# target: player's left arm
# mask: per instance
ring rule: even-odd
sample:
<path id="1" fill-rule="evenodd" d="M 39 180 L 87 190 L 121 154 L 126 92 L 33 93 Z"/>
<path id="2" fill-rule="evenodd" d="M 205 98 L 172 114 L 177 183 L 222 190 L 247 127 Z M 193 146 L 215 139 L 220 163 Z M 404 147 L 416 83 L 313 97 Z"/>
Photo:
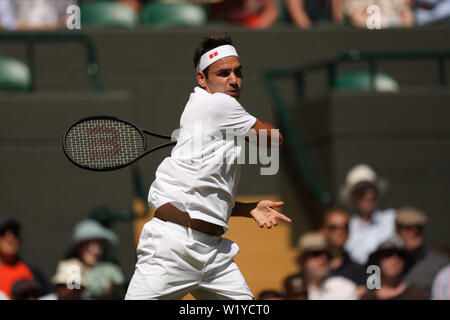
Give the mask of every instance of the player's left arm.
<path id="1" fill-rule="evenodd" d="M 274 209 L 275 208 L 283 207 L 284 203 L 282 202 L 275 202 L 268 200 L 263 200 L 256 203 L 247 203 L 235 202 L 235 205 L 231 214 L 231 216 L 235 216 L 250 217 L 254 219 L 261 229 L 265 226 L 269 229 L 273 226 L 277 226 L 278 224 L 277 218 L 287 222 L 291 222 L 291 219 Z"/>

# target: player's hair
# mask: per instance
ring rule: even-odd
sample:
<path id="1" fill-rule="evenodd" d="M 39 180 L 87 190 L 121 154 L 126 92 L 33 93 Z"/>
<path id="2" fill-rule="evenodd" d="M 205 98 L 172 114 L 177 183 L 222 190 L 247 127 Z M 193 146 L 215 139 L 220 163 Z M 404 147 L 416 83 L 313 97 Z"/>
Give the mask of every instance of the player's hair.
<path id="1" fill-rule="evenodd" d="M 232 39 L 230 34 L 226 33 L 224 34 L 212 35 L 204 37 L 199 44 L 196 49 L 194 53 L 193 59 L 194 63 L 194 68 L 196 68 L 199 62 L 202 55 L 210 50 L 223 45 L 232 45 Z M 208 77 L 208 73 L 209 67 L 203 70 L 203 71 L 207 79 Z"/>

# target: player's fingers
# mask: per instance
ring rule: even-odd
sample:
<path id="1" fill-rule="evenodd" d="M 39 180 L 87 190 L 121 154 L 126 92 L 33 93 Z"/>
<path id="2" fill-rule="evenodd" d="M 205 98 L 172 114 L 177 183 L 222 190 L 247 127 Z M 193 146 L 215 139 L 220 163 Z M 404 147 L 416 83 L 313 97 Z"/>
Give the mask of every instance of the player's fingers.
<path id="1" fill-rule="evenodd" d="M 288 217 L 278 212 L 276 212 L 276 217 L 281 219 L 287 222 L 292 222 L 292 220 Z"/>
<path id="2" fill-rule="evenodd" d="M 272 224 L 275 228 L 278 224 L 278 223 L 276 219 L 274 217 L 271 221 Z"/>
<path id="3" fill-rule="evenodd" d="M 280 207 L 284 205 L 284 202 L 270 202 L 269 205 L 271 207 Z"/>
<path id="4" fill-rule="evenodd" d="M 266 222 L 266 226 L 268 230 L 269 229 L 272 227 L 270 220 Z"/>

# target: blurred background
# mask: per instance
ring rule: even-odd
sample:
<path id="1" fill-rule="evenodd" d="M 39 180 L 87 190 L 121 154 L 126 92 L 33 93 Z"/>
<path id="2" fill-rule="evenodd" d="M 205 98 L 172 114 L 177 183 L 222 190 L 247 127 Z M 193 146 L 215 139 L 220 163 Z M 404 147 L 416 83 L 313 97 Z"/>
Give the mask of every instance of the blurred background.
<path id="1" fill-rule="evenodd" d="M 450 168 L 450 1 L 444 0 L 213 0 L 209 1 L 93 0 L 0 0 L 0 217 L 0 239 L 8 236 L 10 229 L 20 243 L 20 257 L 32 272 L 24 278 L 40 280 L 40 295 L 52 293 L 65 280 L 56 276 L 63 273 L 66 259 L 83 259 L 84 246 L 88 246 L 97 260 L 79 265 L 95 274 L 92 267 L 103 261 L 98 272 L 118 288 L 112 295 L 99 285 L 88 286 L 87 298 L 121 298 L 134 271 L 137 241 L 143 225 L 153 215 L 146 205 L 147 194 L 158 164 L 170 154 L 170 149 L 159 150 L 130 167 L 111 172 L 90 172 L 74 166 L 64 156 L 60 142 L 66 128 L 79 118 L 99 114 L 115 115 L 154 131 L 169 134 L 178 127 L 180 115 L 196 83 L 192 59 L 195 48 L 204 36 L 227 32 L 231 34 L 244 68 L 244 88 L 240 103 L 252 114 L 279 127 L 285 138 L 278 175 L 261 176 L 259 165 L 243 165 L 238 200 L 280 199 L 286 203 L 282 211 L 294 221 L 291 225 L 283 224 L 273 230 L 260 230 L 254 222 L 241 218 L 231 218 L 229 232 L 224 236 L 238 243 L 241 251 L 236 260 L 255 295 L 267 290 L 274 297 L 286 297 L 285 277 L 302 272 L 298 239 L 310 231 L 322 229 L 328 207 L 337 205 L 352 216 L 359 216 L 357 198 L 341 196 L 362 181 L 376 187 L 375 208 L 396 210 L 406 206 L 419 209 L 428 219 L 410 224 L 418 229 L 424 245 L 445 257 L 434 269 L 439 269 L 448 263 L 449 246 Z M 34 296 L 37 287 L 26 283 L 16 289 L 16 298 Z M 12 284 L 0 268 L 0 283 L 5 280 L 6 295 L 13 299 Z M 409 222 L 390 221 L 393 234 Z M 359 164 L 366 164 L 359 172 L 351 171 Z M 370 249 L 358 264 L 365 265 Z M 81 19 L 80 29 L 76 28 L 79 11 Z M 437 273 L 433 270 L 428 287 Z"/>

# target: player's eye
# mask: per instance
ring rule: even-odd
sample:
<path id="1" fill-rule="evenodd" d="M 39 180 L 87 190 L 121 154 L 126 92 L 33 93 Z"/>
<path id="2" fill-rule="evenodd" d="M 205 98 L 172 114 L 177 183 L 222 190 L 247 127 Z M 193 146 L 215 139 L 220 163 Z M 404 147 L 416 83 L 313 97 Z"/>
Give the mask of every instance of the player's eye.
<path id="1" fill-rule="evenodd" d="M 218 74 L 218 76 L 223 77 L 227 77 L 230 73 L 229 71 L 220 71 Z"/>
<path id="2" fill-rule="evenodd" d="M 240 78 L 242 78 L 242 71 L 239 67 L 239 69 L 235 70 L 235 75 Z"/>

